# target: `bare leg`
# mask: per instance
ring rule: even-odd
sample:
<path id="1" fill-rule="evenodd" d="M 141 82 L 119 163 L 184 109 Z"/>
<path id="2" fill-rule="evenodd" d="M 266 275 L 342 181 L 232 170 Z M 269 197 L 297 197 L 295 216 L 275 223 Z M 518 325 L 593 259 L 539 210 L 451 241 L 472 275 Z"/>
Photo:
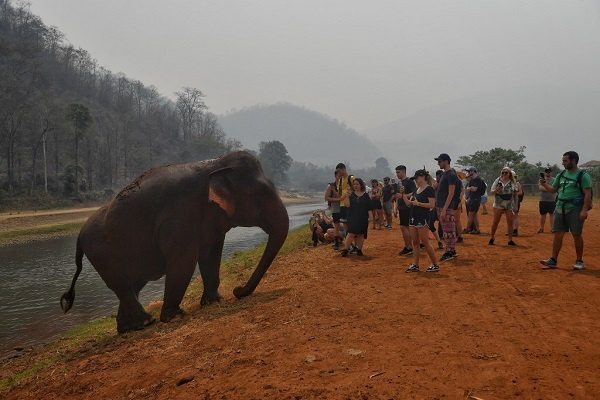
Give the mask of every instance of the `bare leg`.
<path id="1" fill-rule="evenodd" d="M 356 245 L 359 250 L 362 250 L 364 243 L 364 235 L 356 235 Z"/>
<path id="2" fill-rule="evenodd" d="M 550 213 L 549 216 L 549 224 L 551 230 L 553 226 L 554 217 L 554 214 L 552 213 Z"/>
<path id="3" fill-rule="evenodd" d="M 544 231 L 546 219 L 546 214 L 541 214 L 540 217 L 540 226 L 539 230 L 542 232 Z"/>
<path id="4" fill-rule="evenodd" d="M 555 232 L 554 235 L 553 240 L 552 257 L 556 260 L 557 260 L 562 247 L 563 240 L 564 238 L 565 232 Z"/>
<path id="5" fill-rule="evenodd" d="M 426 251 L 429 257 L 432 264 L 437 264 L 436 255 L 435 257 L 435 252 L 429 240 L 429 233 L 427 227 L 423 228 L 418 228 L 420 229 L 415 228 L 416 231 L 414 235 L 419 237 L 419 241 L 424 244 Z M 420 246 L 417 244 L 414 248 L 413 252 L 419 248 Z"/>
<path id="6" fill-rule="evenodd" d="M 505 210 L 501 209 L 493 208 L 493 220 L 491 230 L 491 238 L 495 240 L 495 236 L 501 217 Z"/>
<path id="7" fill-rule="evenodd" d="M 579 234 L 573 234 L 573 236 L 575 247 L 577 260 L 583 260 L 583 256 L 584 246 L 583 236 Z"/>
<path id="8" fill-rule="evenodd" d="M 509 242 L 513 240 L 513 229 L 517 228 L 513 228 L 514 221 L 514 217 L 515 217 L 511 211 L 507 209 L 505 213 L 506 217 L 508 234 L 508 238 Z"/>
<path id="9" fill-rule="evenodd" d="M 413 244 L 414 240 L 410 238 L 412 237 L 412 236 L 410 232 L 409 227 L 400 225 L 402 226 L 400 226 L 403 238 L 405 245 L 406 248 L 414 248 Z M 419 247 L 418 244 L 417 247 Z"/>
<path id="10" fill-rule="evenodd" d="M 402 227 L 409 231 L 409 235 L 412 239 L 413 257 L 413 262 L 415 265 L 419 265 L 420 249 L 420 239 L 418 231 L 419 230 L 415 227 L 412 226 L 408 228 L 406 227 Z"/>

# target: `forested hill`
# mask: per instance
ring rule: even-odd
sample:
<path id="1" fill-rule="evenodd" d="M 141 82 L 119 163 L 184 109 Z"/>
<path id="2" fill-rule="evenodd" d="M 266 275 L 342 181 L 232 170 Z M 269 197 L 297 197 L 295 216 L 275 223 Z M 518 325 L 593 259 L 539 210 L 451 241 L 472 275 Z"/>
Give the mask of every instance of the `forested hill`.
<path id="1" fill-rule="evenodd" d="M 179 93 L 176 102 L 165 98 L 153 87 L 119 73 L 115 74 L 100 65 L 86 50 L 71 46 L 57 28 L 47 26 L 24 5 L 6 0 L 0 0 L 0 203 L 25 194 L 45 193 L 68 198 L 81 198 L 119 187 L 151 166 L 167 163 L 202 159 L 216 156 L 237 147 L 237 143 L 227 141 L 215 115 L 208 112 L 202 93 L 197 89 L 185 88 Z"/>
<path id="2" fill-rule="evenodd" d="M 257 149 L 259 142 L 264 141 L 278 140 L 284 143 L 289 153 L 294 160 L 300 160 L 319 165 L 334 165 L 341 161 L 347 162 L 355 167 L 371 166 L 382 153 L 368 139 L 329 116 L 308 109 L 285 103 L 280 103 L 272 105 L 258 105 L 233 112 L 219 117 L 220 123 L 229 136 L 240 141 L 243 146 L 252 149 Z"/>

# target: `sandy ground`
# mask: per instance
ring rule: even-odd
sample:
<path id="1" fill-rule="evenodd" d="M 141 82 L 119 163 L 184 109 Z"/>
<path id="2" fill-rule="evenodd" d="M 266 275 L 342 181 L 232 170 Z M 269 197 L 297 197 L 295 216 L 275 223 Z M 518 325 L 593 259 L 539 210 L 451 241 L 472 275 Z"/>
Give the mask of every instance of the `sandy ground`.
<path id="1" fill-rule="evenodd" d="M 558 270 L 544 270 L 537 261 L 548 256 L 552 235 L 537 233 L 537 203 L 524 203 L 518 248 L 508 248 L 502 236 L 493 247 L 487 245 L 488 235 L 466 236 L 465 243 L 458 246 L 459 258 L 443 264 L 440 273 L 404 274 L 409 259 L 397 256 L 401 241 L 397 224 L 392 231 L 372 231 L 364 249 L 366 256 L 342 258 L 328 246 L 305 249 L 277 259 L 255 294 L 243 300 L 235 300 L 230 291 L 222 291 L 226 299 L 220 305 L 194 310 L 181 323 L 159 324 L 143 332 L 128 335 L 105 347 L 88 349 L 72 356 L 73 360 L 47 368 L 35 380 L 7 394 L 10 399 L 70 398 L 189 399 L 396 399 L 412 398 L 487 399 L 525 398 L 530 399 L 600 398 L 600 214 L 594 209 L 585 229 L 587 271 L 572 272 L 574 257 L 572 242 L 567 240 Z M 490 216 L 483 216 L 483 232 L 489 231 Z"/>

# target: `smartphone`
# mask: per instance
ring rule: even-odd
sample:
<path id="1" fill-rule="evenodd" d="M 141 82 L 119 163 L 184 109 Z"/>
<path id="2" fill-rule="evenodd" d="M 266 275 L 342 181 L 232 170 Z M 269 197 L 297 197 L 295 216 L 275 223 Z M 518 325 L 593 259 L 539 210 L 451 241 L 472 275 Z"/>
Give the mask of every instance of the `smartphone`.
<path id="1" fill-rule="evenodd" d="M 540 179 L 545 179 L 545 174 L 544 172 L 540 172 L 539 175 L 540 175 Z"/>

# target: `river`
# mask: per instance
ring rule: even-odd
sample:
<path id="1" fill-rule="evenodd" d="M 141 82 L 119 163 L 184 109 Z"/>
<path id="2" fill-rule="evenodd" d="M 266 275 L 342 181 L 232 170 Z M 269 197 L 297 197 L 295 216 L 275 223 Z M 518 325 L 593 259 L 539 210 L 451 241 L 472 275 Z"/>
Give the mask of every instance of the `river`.
<path id="1" fill-rule="evenodd" d="M 97 318 L 116 313 L 119 302 L 112 291 L 108 289 L 95 270 L 84 257 L 83 269 L 76 286 L 76 300 L 69 314 L 63 314 L 59 305 L 59 298 L 68 288 L 76 268 L 74 260 L 76 235 L 4 247 L 0 247 L 0 359 L 16 349 L 27 348 L 49 341 L 75 326 Z M 227 233 L 223 255 L 225 259 L 239 251 L 246 250 L 266 241 L 267 236 L 260 228 L 236 228 Z M 291 230 L 308 222 L 308 213 L 317 208 L 322 208 L 324 204 L 302 204 L 287 206 Z M 164 278 L 157 281 L 149 282 L 140 294 L 140 301 L 144 304 L 157 299 L 162 299 L 164 287 Z"/>

